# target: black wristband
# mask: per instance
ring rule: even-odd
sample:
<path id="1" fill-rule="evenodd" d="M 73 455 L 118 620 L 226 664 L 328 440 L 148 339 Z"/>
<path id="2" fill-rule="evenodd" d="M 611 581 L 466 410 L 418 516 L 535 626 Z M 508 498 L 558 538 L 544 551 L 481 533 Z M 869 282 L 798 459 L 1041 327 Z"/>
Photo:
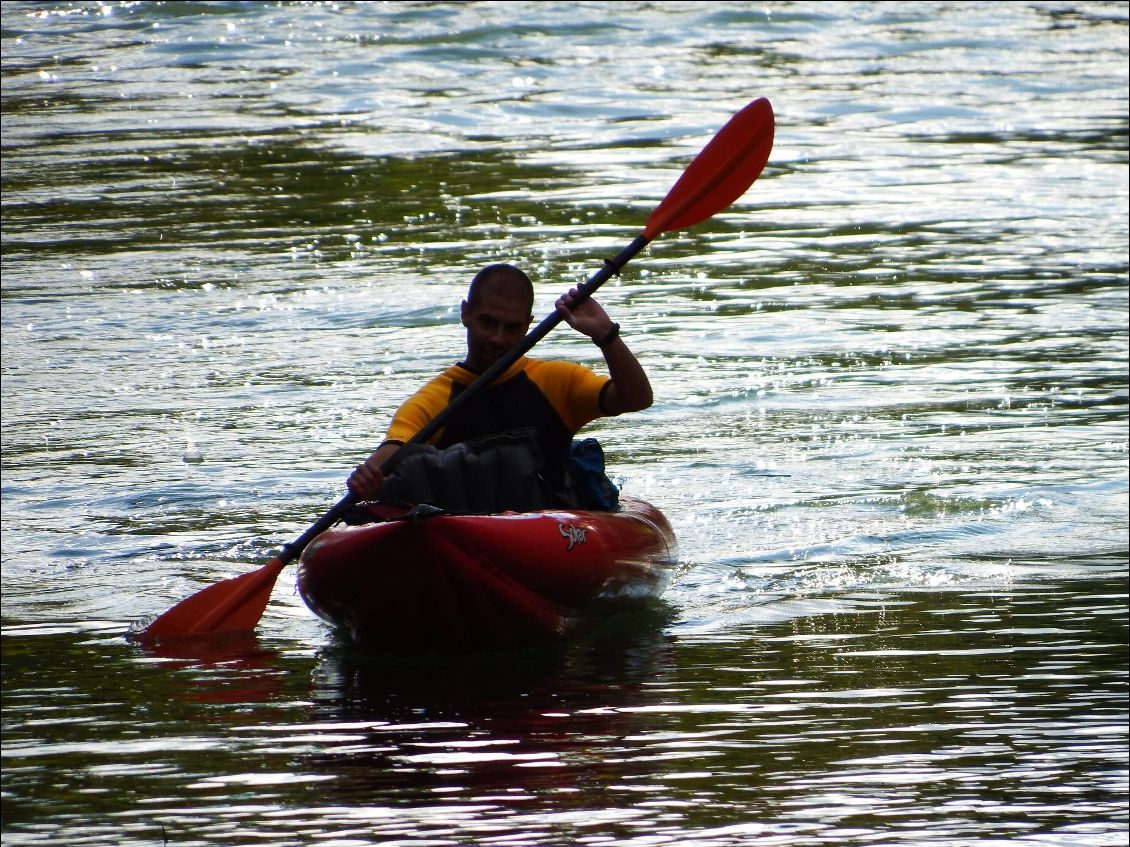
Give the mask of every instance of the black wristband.
<path id="1" fill-rule="evenodd" d="M 601 341 L 596 341 L 594 338 L 594 342 L 598 347 L 603 348 L 609 345 L 619 337 L 620 329 L 620 324 L 613 322 L 609 331 Z"/>

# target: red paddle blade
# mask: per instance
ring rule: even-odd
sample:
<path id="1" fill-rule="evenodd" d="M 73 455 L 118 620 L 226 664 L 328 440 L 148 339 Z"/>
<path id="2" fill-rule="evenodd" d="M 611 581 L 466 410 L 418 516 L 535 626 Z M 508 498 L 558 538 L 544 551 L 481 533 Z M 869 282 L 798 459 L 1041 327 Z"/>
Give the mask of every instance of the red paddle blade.
<path id="1" fill-rule="evenodd" d="M 774 114 L 770 102 L 763 97 L 749 104 L 731 118 L 689 165 L 647 221 L 643 234 L 649 241 L 661 233 L 691 226 L 709 218 L 741 197 L 760 174 L 766 163 L 773 145 L 774 129 Z"/>
<path id="2" fill-rule="evenodd" d="M 286 562 L 281 558 L 275 558 L 258 570 L 219 582 L 200 591 L 180 602 L 158 617 L 135 637 L 141 641 L 200 635 L 253 632 L 265 609 L 278 576 Z"/>

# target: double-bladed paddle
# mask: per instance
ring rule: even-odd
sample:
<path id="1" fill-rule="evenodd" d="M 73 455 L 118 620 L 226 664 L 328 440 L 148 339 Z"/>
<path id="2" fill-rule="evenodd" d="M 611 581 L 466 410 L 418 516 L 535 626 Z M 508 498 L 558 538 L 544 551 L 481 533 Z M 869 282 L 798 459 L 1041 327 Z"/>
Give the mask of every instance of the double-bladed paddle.
<path id="1" fill-rule="evenodd" d="M 642 233 L 579 288 L 572 307 L 590 296 L 659 234 L 692 226 L 713 216 L 742 196 L 763 170 L 772 148 L 774 133 L 774 114 L 769 100 L 759 97 L 733 116 L 698 154 L 650 216 Z M 134 636 L 140 641 L 156 641 L 180 637 L 252 632 L 263 614 L 279 573 L 318 535 L 335 524 L 355 502 L 353 494 L 347 494 L 296 540 L 284 546 L 280 554 L 258 570 L 218 582 L 177 603 Z M 518 345 L 496 362 L 411 439 L 411 444 L 425 441 L 441 430 L 454 412 L 516 362 L 563 319 L 556 310 L 535 327 Z"/>

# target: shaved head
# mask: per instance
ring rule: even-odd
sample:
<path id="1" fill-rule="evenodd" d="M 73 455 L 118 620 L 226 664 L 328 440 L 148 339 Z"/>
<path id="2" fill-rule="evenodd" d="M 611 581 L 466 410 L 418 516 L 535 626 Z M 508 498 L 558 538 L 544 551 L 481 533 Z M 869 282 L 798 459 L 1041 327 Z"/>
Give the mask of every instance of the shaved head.
<path id="1" fill-rule="evenodd" d="M 513 265 L 501 263 L 488 266 L 479 271 L 473 279 L 468 292 L 466 303 L 471 309 L 476 308 L 487 291 L 521 303 L 527 314 L 532 314 L 534 297 L 532 282 L 525 273 Z"/>

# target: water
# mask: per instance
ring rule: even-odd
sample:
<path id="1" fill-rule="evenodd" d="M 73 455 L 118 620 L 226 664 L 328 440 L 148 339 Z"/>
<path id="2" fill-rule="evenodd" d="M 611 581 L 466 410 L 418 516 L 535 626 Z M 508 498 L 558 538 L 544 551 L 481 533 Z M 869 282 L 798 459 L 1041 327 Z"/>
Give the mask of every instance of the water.
<path id="1" fill-rule="evenodd" d="M 486 844 L 775 845 L 1106 845 L 1127 843 L 1127 4 L 110 3 L 3 4 L 3 841 L 5 845 Z M 294 594 L 286 573 L 254 638 L 174 655 L 145 652 L 123 638 L 128 627 L 216 580 L 259 567 L 331 505 L 403 396 L 462 352 L 456 307 L 475 268 L 500 259 L 526 265 L 538 286 L 537 312 L 627 244 L 694 154 L 733 112 L 758 95 L 774 102 L 778 137 L 768 168 L 741 202 L 701 226 L 661 237 L 599 294 L 650 372 L 658 400 L 651 410 L 594 426 L 624 491 L 659 504 L 679 533 L 682 568 L 661 603 L 556 650 L 408 661 L 360 654 L 337 642 Z M 594 348 L 559 328 L 536 351 L 598 364 Z"/>

